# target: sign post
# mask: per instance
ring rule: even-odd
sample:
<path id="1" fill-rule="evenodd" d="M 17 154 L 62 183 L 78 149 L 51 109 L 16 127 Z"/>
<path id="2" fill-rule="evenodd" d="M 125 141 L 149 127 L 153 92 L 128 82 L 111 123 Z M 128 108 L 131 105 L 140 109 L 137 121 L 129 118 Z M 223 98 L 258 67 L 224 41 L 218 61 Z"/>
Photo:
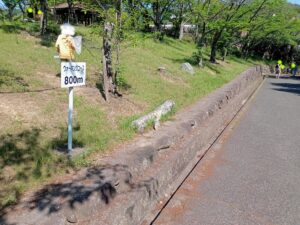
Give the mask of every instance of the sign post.
<path id="1" fill-rule="evenodd" d="M 74 87 L 78 86 L 82 86 L 85 85 L 86 73 L 86 63 L 84 62 L 62 62 L 61 65 L 61 88 L 69 88 L 69 98 L 68 119 L 68 150 L 71 151 L 72 149 L 72 129 L 73 109 L 73 103 Z"/>
<path id="2" fill-rule="evenodd" d="M 73 87 L 69 87 L 69 101 L 68 118 L 68 150 L 71 151 L 72 149 L 72 128 L 73 106 L 73 95 L 74 89 Z"/>

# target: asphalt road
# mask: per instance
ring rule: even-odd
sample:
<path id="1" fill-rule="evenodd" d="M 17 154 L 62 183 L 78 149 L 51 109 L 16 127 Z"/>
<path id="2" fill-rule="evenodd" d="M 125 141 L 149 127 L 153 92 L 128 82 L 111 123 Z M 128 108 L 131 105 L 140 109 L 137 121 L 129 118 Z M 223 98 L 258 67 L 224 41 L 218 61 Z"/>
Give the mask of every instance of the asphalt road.
<path id="1" fill-rule="evenodd" d="M 239 115 L 210 150 L 183 184 L 157 218 L 152 224 L 157 225 L 281 225 L 300 225 L 300 80 L 286 79 L 277 79 L 267 78 L 260 89 Z"/>

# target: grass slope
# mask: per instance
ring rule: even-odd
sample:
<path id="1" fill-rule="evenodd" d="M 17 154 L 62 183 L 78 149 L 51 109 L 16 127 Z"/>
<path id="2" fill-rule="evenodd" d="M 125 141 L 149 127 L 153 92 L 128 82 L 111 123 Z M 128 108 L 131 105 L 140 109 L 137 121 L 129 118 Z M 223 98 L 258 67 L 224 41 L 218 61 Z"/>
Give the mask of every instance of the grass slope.
<path id="1" fill-rule="evenodd" d="M 104 152 L 133 137 L 135 132 L 129 127 L 132 120 L 152 110 L 168 98 L 176 101 L 176 111 L 192 103 L 231 80 L 237 75 L 252 65 L 252 63 L 232 58 L 225 62 L 215 65 L 208 64 L 202 69 L 195 67 L 196 72 L 194 76 L 182 72 L 180 64 L 191 60 L 195 47 L 193 43 L 166 38 L 164 42 L 156 42 L 150 35 L 135 34 L 122 45 L 122 68 L 119 82 L 124 86 L 122 98 L 112 98 L 109 103 L 104 101 L 98 89 L 101 66 L 101 58 L 100 54 L 101 38 L 96 35 L 92 35 L 89 28 L 78 27 L 77 31 L 84 37 L 83 53 L 77 57 L 77 61 L 86 61 L 88 66 L 86 87 L 75 89 L 74 136 L 74 145 L 85 149 L 85 154 L 71 161 L 64 154 L 59 152 L 65 145 L 67 141 L 66 133 L 67 121 L 67 89 L 60 89 L 59 64 L 53 57 L 55 50 L 51 41 L 47 40 L 47 46 L 43 46 L 45 41 L 30 35 L 24 31 L 26 25 L 14 26 L 8 23 L 0 25 L 0 147 L 0 208 L 16 202 L 23 192 L 50 179 L 66 172 L 74 166 L 82 166 L 90 164 L 91 155 L 95 157 L 100 155 L 91 152 Z M 166 72 L 159 72 L 157 67 L 164 67 Z"/>

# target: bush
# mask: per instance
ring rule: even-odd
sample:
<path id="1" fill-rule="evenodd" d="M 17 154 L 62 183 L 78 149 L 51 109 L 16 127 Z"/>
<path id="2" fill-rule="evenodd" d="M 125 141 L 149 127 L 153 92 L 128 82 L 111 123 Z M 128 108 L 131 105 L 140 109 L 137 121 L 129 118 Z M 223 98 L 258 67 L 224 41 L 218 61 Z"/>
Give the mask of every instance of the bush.
<path id="1" fill-rule="evenodd" d="M 27 22 L 26 31 L 31 34 L 39 32 L 40 28 L 38 23 L 34 22 L 29 22 L 28 24 Z"/>
<path id="2" fill-rule="evenodd" d="M 47 32 L 48 33 L 56 35 L 59 35 L 60 33 L 60 29 L 58 25 L 52 21 L 48 21 Z"/>
<path id="3" fill-rule="evenodd" d="M 154 39 L 159 41 L 163 41 L 164 40 L 164 36 L 165 36 L 164 32 L 160 31 L 155 31 L 153 34 Z"/>

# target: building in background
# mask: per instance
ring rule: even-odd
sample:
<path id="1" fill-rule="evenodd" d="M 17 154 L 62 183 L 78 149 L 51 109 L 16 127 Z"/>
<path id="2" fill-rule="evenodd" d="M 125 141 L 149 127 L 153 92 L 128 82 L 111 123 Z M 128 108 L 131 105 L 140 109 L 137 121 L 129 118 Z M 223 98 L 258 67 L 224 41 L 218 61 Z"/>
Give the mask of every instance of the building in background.
<path id="1" fill-rule="evenodd" d="M 74 3 L 70 9 L 68 3 L 62 3 L 51 7 L 51 12 L 55 17 L 59 24 L 60 23 L 65 23 L 69 22 L 73 24 L 79 24 L 90 25 L 94 23 L 95 22 L 100 20 L 99 15 L 99 14 L 93 11 L 86 9 L 84 5 L 80 3 Z"/>

